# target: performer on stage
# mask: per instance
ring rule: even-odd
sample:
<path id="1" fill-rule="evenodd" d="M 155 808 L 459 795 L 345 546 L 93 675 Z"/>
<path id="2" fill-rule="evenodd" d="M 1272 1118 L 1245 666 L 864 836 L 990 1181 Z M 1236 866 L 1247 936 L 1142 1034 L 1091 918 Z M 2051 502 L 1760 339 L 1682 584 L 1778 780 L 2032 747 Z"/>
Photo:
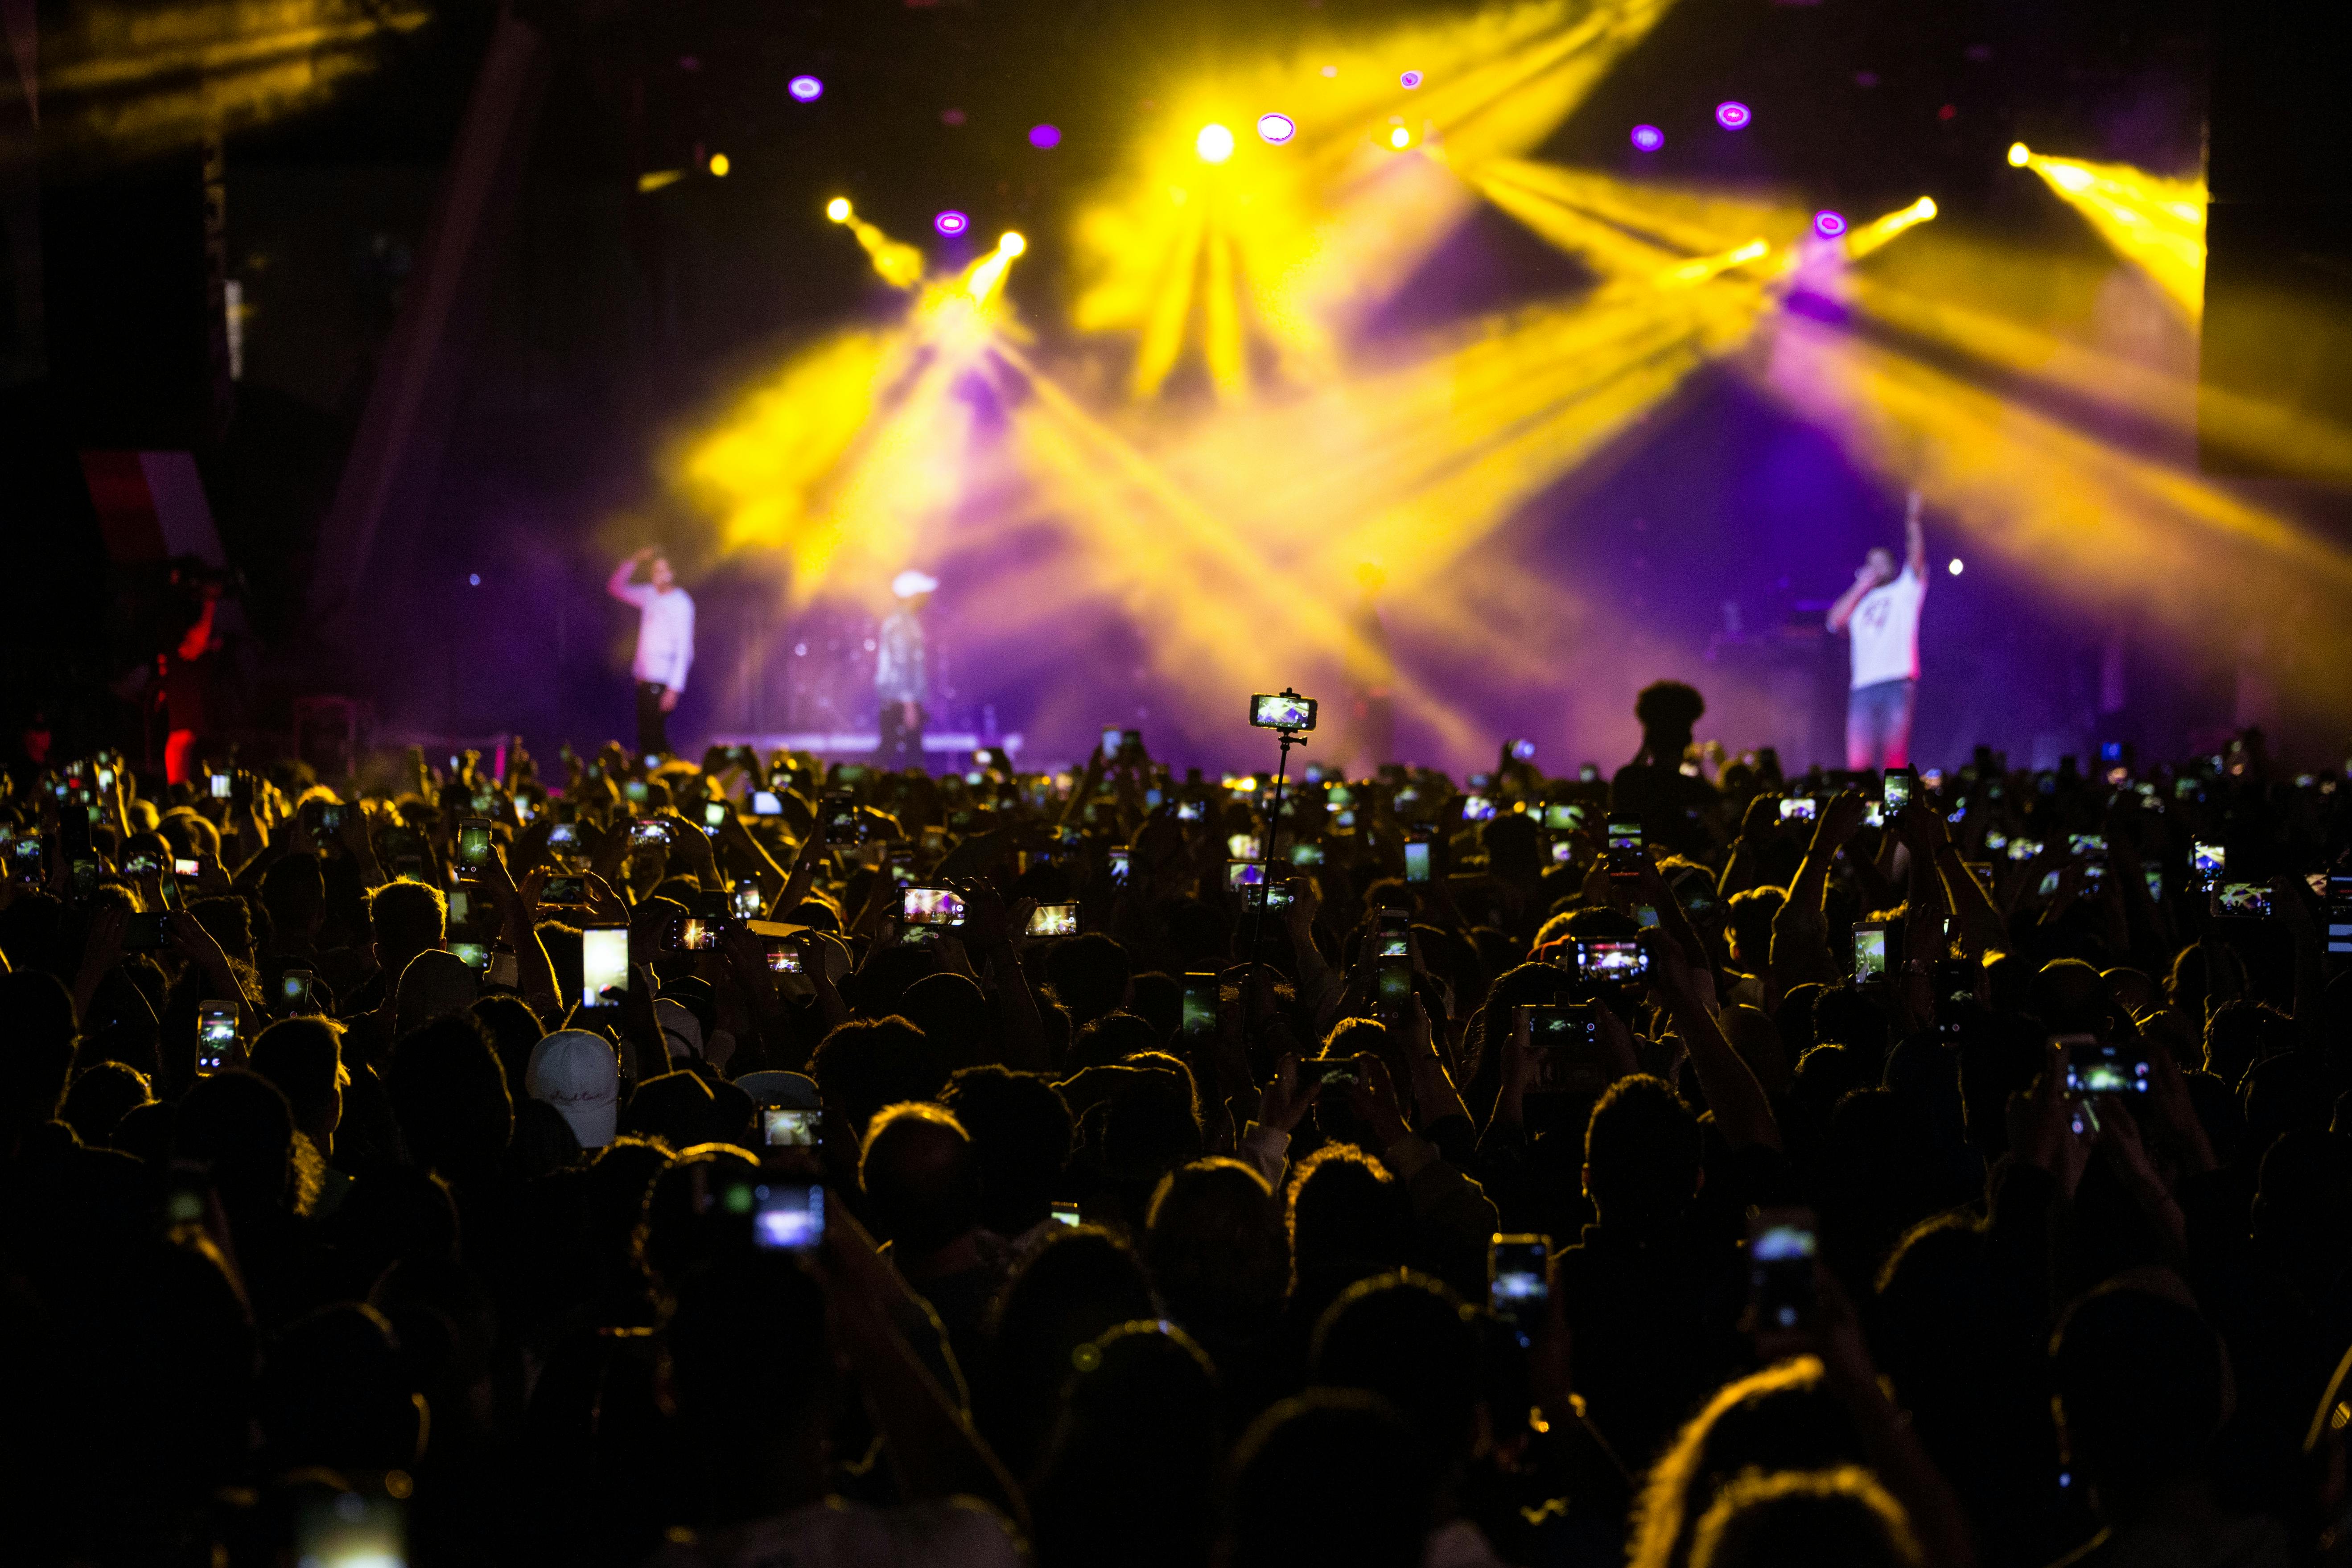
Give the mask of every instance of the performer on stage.
<path id="1" fill-rule="evenodd" d="M 1927 577 L 1920 493 L 1915 489 L 1908 497 L 1906 523 L 1906 556 L 1899 575 L 1892 553 L 1883 547 L 1872 548 L 1853 584 L 1830 609 L 1826 627 L 1832 636 L 1850 629 L 1852 674 L 1846 732 L 1848 768 L 1858 771 L 1907 766 L 1918 675 L 1917 630 Z"/>
<path id="2" fill-rule="evenodd" d="M 924 633 L 919 618 L 938 585 L 936 579 L 911 568 L 899 574 L 890 585 L 898 605 L 881 626 L 878 636 L 876 679 L 879 738 L 876 765 L 886 770 L 923 767 L 922 735 L 928 690 Z"/>
<path id="3" fill-rule="evenodd" d="M 693 658 L 695 612 L 691 596 L 677 584 L 670 564 L 658 550 L 646 546 L 621 563 L 608 582 L 608 592 L 617 599 L 639 608 L 640 622 L 633 668 L 635 679 L 638 748 L 641 754 L 671 755 L 666 719 L 675 710 Z M 630 580 L 640 566 L 646 567 L 648 582 L 636 584 Z"/>

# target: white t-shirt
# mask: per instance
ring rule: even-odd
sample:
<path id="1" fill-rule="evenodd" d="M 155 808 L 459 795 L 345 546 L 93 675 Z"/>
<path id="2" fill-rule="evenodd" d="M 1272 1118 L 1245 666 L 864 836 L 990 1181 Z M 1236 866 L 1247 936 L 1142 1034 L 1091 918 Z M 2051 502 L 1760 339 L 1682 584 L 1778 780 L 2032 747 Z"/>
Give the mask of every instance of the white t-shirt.
<path id="1" fill-rule="evenodd" d="M 1926 583 L 1906 565 L 1896 578 L 1864 595 L 1847 624 L 1851 641 L 1852 688 L 1855 689 L 1886 681 L 1918 679 L 1916 635 Z"/>
<path id="2" fill-rule="evenodd" d="M 639 608 L 641 616 L 633 673 L 639 681 L 658 683 L 672 689 L 682 689 L 692 661 L 695 613 L 691 596 L 681 587 L 658 592 L 650 583 L 623 585 L 615 594 Z"/>
<path id="3" fill-rule="evenodd" d="M 887 1509 L 835 1498 L 783 1514 L 751 1521 L 688 1542 L 673 1542 L 653 1556 L 648 1568 L 1023 1568 L 1025 1561 L 1010 1527 L 997 1512 L 972 1498 L 917 1503 Z"/>

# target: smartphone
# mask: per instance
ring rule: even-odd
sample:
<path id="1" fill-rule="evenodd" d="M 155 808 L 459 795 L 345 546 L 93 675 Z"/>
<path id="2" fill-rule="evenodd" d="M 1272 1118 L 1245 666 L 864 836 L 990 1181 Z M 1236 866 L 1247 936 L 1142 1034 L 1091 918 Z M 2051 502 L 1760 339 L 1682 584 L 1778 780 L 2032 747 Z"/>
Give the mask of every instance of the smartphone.
<path id="1" fill-rule="evenodd" d="M 1131 869 L 1131 850 L 1127 846 L 1112 847 L 1108 852 L 1108 862 L 1110 883 L 1115 887 L 1124 887 L 1129 884 Z"/>
<path id="2" fill-rule="evenodd" d="M 2214 918 L 2225 920 L 2258 920 L 2270 918 L 2274 912 L 2273 895 L 2267 886 L 2248 882 L 2221 882 L 2210 893 L 2210 912 Z"/>
<path id="3" fill-rule="evenodd" d="M 1496 1233 L 1491 1239 L 1488 1258 L 1488 1309 L 1511 1328 L 1523 1346 L 1543 1327 L 1548 1312 L 1549 1281 L 1549 1242 L 1540 1235 Z"/>
<path id="4" fill-rule="evenodd" d="M 2074 834 L 2068 837 L 2069 855 L 2095 863 L 2104 863 L 2108 854 L 2107 839 L 2102 835 L 2091 834 Z"/>
<path id="5" fill-rule="evenodd" d="M 490 967 L 492 957 L 488 944 L 476 942 L 451 941 L 447 944 L 447 951 L 477 972 L 486 973 Z"/>
<path id="6" fill-rule="evenodd" d="M 1637 854 L 1645 848 L 1643 827 L 1639 819 L 1610 818 L 1605 825 L 1605 847 L 1612 852 L 1621 851 Z"/>
<path id="7" fill-rule="evenodd" d="M 1912 777 L 1906 769 L 1887 769 L 1883 777 L 1882 802 L 1885 812 L 1891 815 L 1900 812 L 1912 803 Z"/>
<path id="8" fill-rule="evenodd" d="M 1403 937 L 1393 938 L 1394 949 L 1385 941 L 1376 973 L 1375 1011 L 1378 1016 L 1392 1020 L 1402 1016 L 1410 1003 L 1413 993 L 1414 975 L 1409 942 Z"/>
<path id="9" fill-rule="evenodd" d="M 1583 806 L 1571 803 L 1549 803 L 1545 807 L 1545 827 L 1554 831 L 1568 831 L 1581 827 L 1584 816 Z"/>
<path id="10" fill-rule="evenodd" d="M 2053 1042 L 2065 1047 L 2065 1087 L 2070 1093 L 2090 1095 L 2117 1093 L 2146 1093 L 2149 1086 L 2149 1063 L 2139 1047 L 2126 1042 L 2103 1042 L 2090 1034 L 2053 1037 Z"/>
<path id="11" fill-rule="evenodd" d="M 1780 819 L 1784 822 L 1794 821 L 1816 821 L 1818 805 L 1814 797 L 1784 797 L 1780 803 Z"/>
<path id="12" fill-rule="evenodd" d="M 1464 797 L 1462 811 L 1462 819 L 1466 822 L 1472 822 L 1491 820 L 1497 815 L 1494 801 L 1490 797 L 1481 795 L 1470 795 Z"/>
<path id="13" fill-rule="evenodd" d="M 817 1247 L 824 1235 L 824 1188 L 817 1183 L 768 1180 L 754 1184 L 753 1238 L 755 1246 L 766 1249 L 807 1253 Z"/>
<path id="14" fill-rule="evenodd" d="M 646 782 L 640 780 L 625 780 L 623 784 L 624 798 L 631 805 L 644 805 L 649 797 L 649 790 Z"/>
<path id="15" fill-rule="evenodd" d="M 583 878 L 575 876 L 564 876 L 548 879 L 540 898 L 542 905 L 583 905 L 588 901 Z"/>
<path id="16" fill-rule="evenodd" d="M 37 880 L 42 875 L 44 859 L 44 844 L 41 835 L 37 832 L 28 832 L 14 840 L 10 847 L 10 865 L 14 874 Z"/>
<path id="17" fill-rule="evenodd" d="M 1104 726 L 1101 731 L 1100 742 L 1100 752 L 1105 759 L 1116 758 L 1122 751 L 1125 732 L 1120 726 Z"/>
<path id="18" fill-rule="evenodd" d="M 767 1107 L 762 1110 L 761 1119 L 763 1144 L 770 1147 L 816 1147 L 819 1142 L 822 1112 L 814 1110 Z"/>
<path id="19" fill-rule="evenodd" d="M 1254 859 L 1257 858 L 1259 841 L 1255 834 L 1244 832 L 1228 835 L 1227 841 L 1229 858 L 1234 859 Z"/>
<path id="20" fill-rule="evenodd" d="M 2007 853 L 2008 858 L 2014 862 L 2029 861 L 2038 858 L 2042 853 L 2043 846 L 2041 841 L 2024 837 L 2012 837 L 2008 841 Z"/>
<path id="21" fill-rule="evenodd" d="M 771 790 L 753 791 L 751 796 L 751 815 L 762 817 L 781 816 L 782 809 L 780 797 L 777 792 Z"/>
<path id="22" fill-rule="evenodd" d="M 624 925 L 586 927 L 582 933 L 583 986 L 581 1006 L 592 1008 L 611 1005 L 602 993 L 608 989 L 625 991 L 629 988 L 628 928 Z"/>
<path id="23" fill-rule="evenodd" d="M 1528 1091 L 1570 1094 L 1596 1100 L 1612 1080 L 1611 1063 L 1600 1036 L 1598 1016 L 1591 1005 L 1528 1004 L 1517 1009 L 1528 1026 L 1528 1048 L 1535 1072 Z"/>
<path id="24" fill-rule="evenodd" d="M 2325 915 L 2325 950 L 2331 954 L 2352 954 L 2352 876 L 2331 874 L 2326 880 L 2326 900 Z"/>
<path id="25" fill-rule="evenodd" d="M 1187 1037 L 1200 1037 L 1213 1033 L 1216 1030 L 1220 996 L 1219 978 L 1213 972 L 1188 972 L 1184 976 L 1181 995 L 1181 1033 Z"/>
<path id="26" fill-rule="evenodd" d="M 1748 1251 L 1750 1294 L 1757 1327 L 1787 1330 L 1797 1328 L 1811 1315 L 1816 1299 L 1817 1223 L 1811 1210 L 1797 1208 L 1764 1208 L 1754 1211 L 1749 1221 Z"/>
<path id="27" fill-rule="evenodd" d="M 160 950 L 163 944 L 165 932 L 163 910 L 132 911 L 127 918 L 121 942 L 124 952 L 152 952 Z"/>
<path id="28" fill-rule="evenodd" d="M 197 1074 L 206 1075 L 221 1070 L 237 1038 L 237 1005 L 232 1001 L 205 1001 L 200 1004 L 196 1063 Z"/>
<path id="29" fill-rule="evenodd" d="M 226 800 L 231 798 L 234 787 L 234 779 L 232 774 L 225 773 L 215 773 L 209 775 L 209 788 L 211 797 L 216 800 Z"/>
<path id="30" fill-rule="evenodd" d="M 1299 1066 L 1298 1087 L 1301 1091 L 1318 1084 L 1328 1089 L 1343 1089 L 1356 1085 L 1359 1080 L 1356 1058 L 1351 1056 L 1310 1058 Z"/>
<path id="31" fill-rule="evenodd" d="M 1082 1222 L 1078 1204 L 1067 1201 L 1056 1201 L 1052 1204 L 1050 1209 L 1051 1217 L 1056 1224 L 1072 1227 L 1078 1226 Z"/>
<path id="32" fill-rule="evenodd" d="M 1885 979 L 1887 972 L 1889 939 L 1895 928 L 1889 922 L 1865 921 L 1855 923 L 1852 929 L 1853 958 L 1852 973 L 1854 984 L 1869 984 Z"/>
<path id="33" fill-rule="evenodd" d="M 489 863 L 491 845 L 491 823 L 475 816 L 460 823 L 458 836 L 457 860 L 462 872 L 478 872 Z"/>
<path id="34" fill-rule="evenodd" d="M 853 796 L 845 792 L 831 792 L 824 797 L 823 817 L 824 841 L 830 844 L 851 844 L 864 841 L 864 826 Z"/>
<path id="35" fill-rule="evenodd" d="M 2227 860 L 2225 846 L 2217 844 L 2197 843 L 2192 845 L 2192 867 L 2195 887 L 2205 889 L 2212 887 L 2225 872 Z"/>
<path id="36" fill-rule="evenodd" d="M 1206 803 L 1199 800 L 1185 800 L 1178 802 L 1175 813 L 1176 820 L 1185 822 L 1195 822 L 1204 820 L 1206 814 Z"/>
<path id="37" fill-rule="evenodd" d="M 770 973 L 783 974 L 801 974 L 804 973 L 803 954 L 799 948 L 783 945 L 776 945 L 767 948 L 767 965 Z"/>
<path id="38" fill-rule="evenodd" d="M 934 886 L 908 886 L 901 890 L 901 921 L 908 925 L 955 927 L 964 922 L 964 905 L 961 897 L 950 889 Z"/>
<path id="39" fill-rule="evenodd" d="M 1404 877 L 1407 883 L 1427 883 L 1431 879 L 1431 846 L 1427 841 L 1408 841 L 1403 847 Z"/>
<path id="40" fill-rule="evenodd" d="M 1255 694 L 1252 696 L 1250 722 L 1253 726 L 1289 731 L 1311 731 L 1316 728 L 1318 704 L 1315 700 L 1299 697 L 1295 693 L 1286 692 L 1280 694 Z"/>
<path id="41" fill-rule="evenodd" d="M 730 807 L 722 800 L 713 800 L 706 803 L 704 808 L 704 825 L 707 832 L 714 836 L 722 829 L 731 816 Z"/>
<path id="42" fill-rule="evenodd" d="M 290 969 L 283 973 L 280 983 L 279 998 L 281 1011 L 288 1014 L 306 1013 L 313 1009 L 313 973 L 309 970 Z"/>
<path id="43" fill-rule="evenodd" d="M 201 874 L 201 863 L 198 859 L 175 857 L 172 863 L 173 875 L 182 878 L 195 878 Z"/>
<path id="44" fill-rule="evenodd" d="M 673 950 L 679 952 L 705 952 L 717 950 L 719 944 L 721 922 L 705 916 L 689 915 L 674 920 L 670 929 L 670 943 Z"/>
<path id="45" fill-rule="evenodd" d="M 636 847 L 664 847 L 667 842 L 666 826 L 662 819 L 650 817 L 634 818 L 630 826 L 630 844 Z"/>
<path id="46" fill-rule="evenodd" d="M 1227 863 L 1226 887 L 1229 892 L 1244 892 L 1264 886 L 1266 880 L 1266 869 L 1263 864 L 1253 860 L 1229 859 Z"/>
<path id="47" fill-rule="evenodd" d="M 1555 866 L 1563 866 L 1572 864 L 1577 847 L 1573 841 L 1565 837 L 1555 840 L 1550 847 L 1550 859 Z"/>
<path id="48" fill-rule="evenodd" d="M 1574 943 L 1577 972 L 1587 982 L 1600 984 L 1628 984 L 1646 980 L 1650 971 L 1650 954 L 1638 940 L 1627 938 L 1577 939 Z"/>
<path id="49" fill-rule="evenodd" d="M 1074 902 L 1039 904 L 1033 912 L 1025 931 L 1026 936 L 1048 938 L 1073 936 L 1078 934 L 1079 905 Z"/>
<path id="50" fill-rule="evenodd" d="M 736 918 L 746 920 L 758 918 L 764 907 L 763 896 L 757 884 L 749 880 L 738 882 L 730 896 L 730 910 Z"/>
<path id="51" fill-rule="evenodd" d="M 1936 1033 L 1947 1038 L 1959 1035 L 1968 1005 L 1975 1002 L 1979 966 L 1965 960 L 1936 960 L 1931 968 L 1932 1005 Z"/>

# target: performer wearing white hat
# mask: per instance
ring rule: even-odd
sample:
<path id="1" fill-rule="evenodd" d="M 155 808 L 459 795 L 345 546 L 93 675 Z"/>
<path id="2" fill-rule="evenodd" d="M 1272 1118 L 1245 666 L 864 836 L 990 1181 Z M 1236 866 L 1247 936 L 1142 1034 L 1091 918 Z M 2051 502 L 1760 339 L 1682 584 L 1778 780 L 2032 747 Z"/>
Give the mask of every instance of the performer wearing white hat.
<path id="1" fill-rule="evenodd" d="M 898 605 L 881 626 L 877 640 L 877 685 L 879 740 L 876 761 L 878 767 L 887 770 L 923 766 L 922 743 L 927 681 L 924 634 L 919 617 L 939 584 L 936 579 L 911 568 L 899 574 L 890 584 Z"/>

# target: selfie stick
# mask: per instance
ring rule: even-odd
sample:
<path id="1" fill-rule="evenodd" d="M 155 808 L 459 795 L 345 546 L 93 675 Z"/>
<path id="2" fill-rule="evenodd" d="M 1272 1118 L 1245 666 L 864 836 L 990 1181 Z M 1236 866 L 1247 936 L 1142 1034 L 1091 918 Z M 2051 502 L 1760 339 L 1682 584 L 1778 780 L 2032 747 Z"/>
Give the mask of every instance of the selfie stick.
<path id="1" fill-rule="evenodd" d="M 1259 863 L 1262 869 L 1260 891 L 1252 912 L 1251 933 L 1248 945 L 1249 969 L 1244 983 L 1244 1006 L 1247 1005 L 1248 985 L 1255 981 L 1264 915 L 1270 898 L 1272 853 L 1278 825 L 1286 779 L 1288 749 L 1308 743 L 1303 731 L 1286 728 L 1276 729 L 1280 747 L 1276 790 L 1264 837 Z M 1286 687 L 1280 697 L 1302 700 L 1301 694 Z"/>

